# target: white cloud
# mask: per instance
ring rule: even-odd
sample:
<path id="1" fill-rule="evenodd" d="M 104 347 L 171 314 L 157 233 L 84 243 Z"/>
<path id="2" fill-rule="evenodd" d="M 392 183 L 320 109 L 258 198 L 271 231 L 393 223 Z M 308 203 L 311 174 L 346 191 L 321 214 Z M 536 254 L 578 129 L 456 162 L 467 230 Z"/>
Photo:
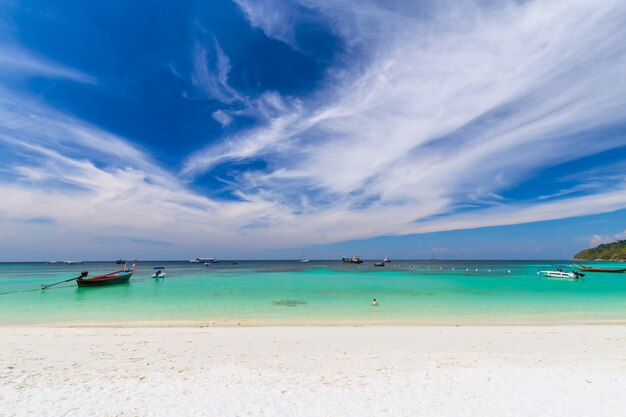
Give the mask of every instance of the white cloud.
<path id="1" fill-rule="evenodd" d="M 502 207 L 474 213 L 471 221 L 483 226 L 560 218 L 624 208 L 626 202 L 600 190 L 589 198 L 561 200 L 573 205 L 527 204 L 521 207 L 499 197 L 499 193 L 533 175 L 537 170 L 624 145 L 625 137 L 614 135 L 597 140 L 587 132 L 624 122 L 626 111 L 626 87 L 621 80 L 626 57 L 621 41 L 626 35 L 626 8 L 622 2 L 610 1 L 598 5 L 580 1 L 556 3 L 552 2 L 503 3 L 484 9 L 471 2 L 430 10 L 428 19 L 374 2 L 346 1 L 307 3 L 336 24 L 332 27 L 356 50 L 368 48 L 352 66 L 331 71 L 325 88 L 314 96 L 267 119 L 266 125 L 232 136 L 191 156 L 184 165 L 184 175 L 197 175 L 227 161 L 261 157 L 269 163 L 268 171 L 244 174 L 233 187 L 249 190 L 246 195 L 288 205 L 302 217 L 319 215 L 321 224 L 341 225 L 342 232 L 324 232 L 339 238 L 422 231 L 412 223 L 433 215 L 453 212 L 456 206 L 472 204 Z M 272 34 L 284 21 L 268 14 L 266 4 L 246 3 L 245 10 L 253 24 Z M 454 215 L 444 221 L 432 221 L 429 230 L 474 227 L 463 215 Z M 369 207 L 360 213 L 354 207 Z"/>
<path id="2" fill-rule="evenodd" d="M 277 93 L 269 92 L 263 95 L 251 105 L 236 114 L 245 114 L 253 112 L 257 118 L 267 121 L 267 125 L 260 129 L 254 129 L 250 131 L 237 134 L 220 143 L 209 145 L 199 152 L 192 155 L 185 161 L 181 173 L 185 176 L 194 175 L 207 170 L 224 161 L 245 159 L 280 147 L 281 142 L 288 140 L 297 130 L 292 123 L 298 119 L 300 105 L 297 100 L 292 100 L 287 103 Z M 223 112 L 220 116 L 231 117 L 232 112 Z"/>
<path id="3" fill-rule="evenodd" d="M 176 248 L 230 251 L 290 247 L 372 237 L 515 224 L 600 213 L 626 208 L 626 184 L 623 172 L 615 172 L 611 190 L 598 186 L 588 195 L 565 198 L 567 191 L 520 204 L 500 196 L 541 169 L 624 145 L 624 137 L 614 135 L 600 138 L 586 133 L 626 121 L 626 86 L 623 82 L 626 54 L 621 41 L 626 38 L 626 4 L 611 0 L 596 4 L 581 1 L 504 3 L 481 8 L 474 3 L 456 3 L 423 11 L 402 7 L 392 8 L 383 3 L 344 0 L 303 4 L 321 14 L 349 48 L 350 65 L 331 68 L 322 88 L 308 97 L 286 97 L 270 90 L 254 99 L 242 95 L 227 83 L 231 63 L 216 41 L 212 46 L 195 45 L 192 84 L 206 96 L 241 109 L 215 111 L 212 116 L 225 126 L 243 113 L 261 122 L 258 126 L 233 134 L 188 156 L 178 174 L 160 166 L 144 151 L 120 138 L 5 90 L 0 95 L 0 144 L 9 152 L 20 153 L 22 162 L 3 167 L 18 180 L 0 180 L 0 226 L 6 243 L 28 246 L 27 231 L 47 230 L 41 237 L 42 247 L 67 236 L 88 247 L 96 236 L 132 236 L 172 243 Z M 229 185 L 240 201 L 218 202 L 194 192 L 185 181 L 227 162 L 261 158 L 268 164 L 265 170 L 244 172 Z M 250 21 L 273 37 L 290 43 L 290 25 L 295 15 L 275 17 L 260 5 L 239 1 Z M 54 224 L 25 225 L 17 220 L 51 218 Z M 568 189 L 589 192 L 583 185 Z M 458 207 L 476 207 L 470 211 L 457 211 Z"/>
<path id="4" fill-rule="evenodd" d="M 295 24 L 292 7 L 294 5 L 288 1 L 280 0 L 264 0 L 260 1 L 238 0 L 234 0 L 245 15 L 252 26 L 260 28 L 268 37 L 282 42 L 298 50 L 298 48 L 295 36 Z"/>
<path id="5" fill-rule="evenodd" d="M 225 127 L 231 124 L 233 119 L 228 113 L 228 112 L 222 110 L 218 110 L 212 113 L 212 117 L 217 121 L 224 127 Z"/>
<path id="6" fill-rule="evenodd" d="M 591 246 L 595 247 L 596 246 L 603 243 L 608 243 L 613 241 L 609 236 L 595 235 L 593 235 L 590 241 Z"/>
<path id="7" fill-rule="evenodd" d="M 610 236 L 597 234 L 593 235 L 590 241 L 591 246 L 595 247 L 596 246 L 600 244 L 606 243 L 610 243 L 615 241 L 620 240 L 626 239 L 626 229 L 624 232 L 616 233 L 615 234 Z"/>
<path id="8" fill-rule="evenodd" d="M 81 83 L 94 84 L 98 81 L 93 77 L 80 71 L 66 67 L 35 55 L 15 46 L 4 44 L 0 44 L 0 75 L 4 73 L 13 77 L 27 75 L 33 75 L 42 76 L 55 79 L 67 79 Z"/>
<path id="9" fill-rule="evenodd" d="M 75 152 L 78 145 L 91 151 L 84 156 L 94 157 L 114 164 L 117 160 L 141 166 L 149 159 L 148 155 L 121 138 L 77 120 L 28 97 L 0 87 L 0 142 L 19 144 L 23 147 L 33 146 L 37 145 L 50 147 L 54 149 L 63 149 L 68 152 Z"/>
<path id="10" fill-rule="evenodd" d="M 209 57 L 209 52 L 206 46 L 199 42 L 195 44 L 193 56 L 193 72 L 191 78 L 191 82 L 195 87 L 209 98 L 217 100 L 223 103 L 230 104 L 238 102 L 245 102 L 246 98 L 241 96 L 238 92 L 229 85 L 228 80 L 229 73 L 231 68 L 229 59 L 222 49 L 219 43 L 214 38 L 213 43 L 213 54 Z"/>

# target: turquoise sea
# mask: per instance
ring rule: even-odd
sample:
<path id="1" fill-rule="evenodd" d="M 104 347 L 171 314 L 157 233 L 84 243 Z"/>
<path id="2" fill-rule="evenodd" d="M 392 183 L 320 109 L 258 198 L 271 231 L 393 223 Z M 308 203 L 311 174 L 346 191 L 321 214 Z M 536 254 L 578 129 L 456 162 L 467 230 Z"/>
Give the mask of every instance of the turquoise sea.
<path id="1" fill-rule="evenodd" d="M 79 288 L 72 282 L 41 291 L 41 285 L 75 277 L 85 270 L 92 276 L 120 269 L 114 262 L 91 262 L 75 265 L 36 263 L 0 263 L 0 325 L 33 324 L 126 324 L 130 325 L 189 324 L 345 324 L 412 323 L 438 324 L 626 322 L 626 274 L 589 273 L 581 280 L 546 279 L 537 272 L 561 266 L 566 271 L 572 270 L 571 261 L 394 261 L 383 268 L 373 266 L 371 261 L 361 265 L 343 264 L 337 261 L 313 261 L 307 264 L 296 261 L 223 261 L 209 266 L 187 262 L 145 262 L 139 264 L 129 284 L 92 288 Z M 152 279 L 153 266 L 165 266 L 167 278 Z M 587 262 L 592 265 L 618 268 L 624 264 Z M 372 298 L 378 299 L 378 307 L 371 306 Z"/>

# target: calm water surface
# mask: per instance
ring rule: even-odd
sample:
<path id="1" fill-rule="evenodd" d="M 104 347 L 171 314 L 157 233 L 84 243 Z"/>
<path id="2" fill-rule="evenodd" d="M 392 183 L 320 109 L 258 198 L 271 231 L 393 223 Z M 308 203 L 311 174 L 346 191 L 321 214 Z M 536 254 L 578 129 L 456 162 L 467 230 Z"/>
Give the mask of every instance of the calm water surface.
<path id="1" fill-rule="evenodd" d="M 254 323 L 269 324 L 331 323 L 478 323 L 626 321 L 626 274 L 588 273 L 580 281 L 547 279 L 537 274 L 539 270 L 561 268 L 571 270 L 570 261 L 395 261 L 382 268 L 373 267 L 370 261 L 360 265 L 347 265 L 334 261 L 314 261 L 304 264 L 294 261 L 225 261 L 206 267 L 202 263 L 160 262 L 140 262 L 129 284 L 95 288 L 78 288 L 75 283 L 62 284 L 41 292 L 40 286 L 80 275 L 80 271 L 87 270 L 91 276 L 119 269 L 113 262 L 93 262 L 75 265 L 36 263 L 0 263 L 0 325 L 20 324 L 155 323 Z M 162 279 L 150 278 L 156 265 L 166 267 L 167 277 Z M 591 263 L 616 268 L 621 264 Z M 379 307 L 370 306 L 372 298 L 377 298 Z"/>

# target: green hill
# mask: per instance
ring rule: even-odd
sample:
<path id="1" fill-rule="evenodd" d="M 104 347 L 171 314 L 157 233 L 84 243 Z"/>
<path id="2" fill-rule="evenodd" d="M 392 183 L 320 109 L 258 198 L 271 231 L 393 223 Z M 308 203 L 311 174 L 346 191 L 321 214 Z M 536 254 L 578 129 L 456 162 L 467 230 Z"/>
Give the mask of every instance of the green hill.
<path id="1" fill-rule="evenodd" d="M 580 260 L 592 260 L 596 259 L 609 260 L 626 260 L 626 240 L 621 240 L 611 243 L 601 244 L 593 248 L 583 250 L 575 255 L 573 259 Z"/>

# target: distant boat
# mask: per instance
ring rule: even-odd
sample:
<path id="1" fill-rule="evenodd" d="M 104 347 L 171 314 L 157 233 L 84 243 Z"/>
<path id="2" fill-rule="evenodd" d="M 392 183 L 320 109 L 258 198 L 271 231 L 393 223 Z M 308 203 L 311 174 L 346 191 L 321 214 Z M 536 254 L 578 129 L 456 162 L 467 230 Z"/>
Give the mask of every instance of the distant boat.
<path id="1" fill-rule="evenodd" d="M 373 266 L 378 267 L 383 267 L 385 266 L 385 262 L 377 262 L 373 264 Z"/>
<path id="2" fill-rule="evenodd" d="M 590 272 L 598 272 L 617 273 L 626 273 L 626 268 L 605 268 L 593 267 L 585 266 L 578 262 L 576 263 L 579 265 L 577 268 L 583 271 Z"/>
<path id="3" fill-rule="evenodd" d="M 128 262 L 125 260 L 119 259 L 114 263 L 119 264 L 124 264 Z"/>
<path id="4" fill-rule="evenodd" d="M 304 245 L 301 250 L 300 257 L 300 258 L 299 262 L 304 263 L 308 263 L 311 261 L 308 259 L 303 259 Z"/>
<path id="5" fill-rule="evenodd" d="M 48 261 L 47 264 L 54 264 L 58 263 L 58 261 Z"/>
<path id="6" fill-rule="evenodd" d="M 190 260 L 190 262 L 195 263 L 216 263 L 218 262 L 215 258 L 211 257 L 207 258 L 197 258 Z"/>
<path id="7" fill-rule="evenodd" d="M 161 278 L 166 276 L 165 267 L 161 266 L 158 266 L 153 268 L 154 272 L 152 275 L 153 278 Z"/>
<path id="8" fill-rule="evenodd" d="M 354 256 L 351 258 L 343 257 L 342 260 L 343 263 L 358 264 L 362 264 L 363 262 L 358 256 Z"/>
<path id="9" fill-rule="evenodd" d="M 84 275 L 76 279 L 77 284 L 79 287 L 94 286 L 100 286 L 127 283 L 135 271 L 135 264 L 134 262 L 131 269 L 125 269 L 94 277 L 88 278 L 86 277 L 87 273 L 85 271 Z"/>
<path id="10" fill-rule="evenodd" d="M 70 261 L 61 261 L 61 263 L 66 264 L 81 264 L 84 262 L 80 261 L 74 261 L 68 260 Z"/>
<path id="11" fill-rule="evenodd" d="M 543 275 L 547 277 L 560 278 L 568 278 L 577 279 L 581 277 L 584 277 L 584 274 L 581 274 L 575 271 L 571 272 L 566 272 L 560 271 L 556 270 L 558 271 L 540 271 Z"/>
<path id="12" fill-rule="evenodd" d="M 389 258 L 385 257 L 383 260 L 384 263 L 389 263 L 391 262 Z"/>

